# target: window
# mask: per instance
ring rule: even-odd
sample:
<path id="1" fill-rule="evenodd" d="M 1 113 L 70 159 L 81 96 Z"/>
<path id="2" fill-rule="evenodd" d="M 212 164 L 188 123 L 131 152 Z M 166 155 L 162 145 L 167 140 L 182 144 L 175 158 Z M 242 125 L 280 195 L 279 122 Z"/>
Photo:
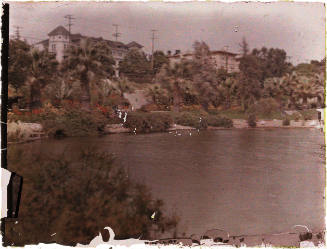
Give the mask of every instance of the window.
<path id="1" fill-rule="evenodd" d="M 61 36 L 59 36 L 58 39 L 61 39 Z"/>
<path id="2" fill-rule="evenodd" d="M 52 44 L 52 51 L 55 52 L 56 50 L 56 44 Z"/>

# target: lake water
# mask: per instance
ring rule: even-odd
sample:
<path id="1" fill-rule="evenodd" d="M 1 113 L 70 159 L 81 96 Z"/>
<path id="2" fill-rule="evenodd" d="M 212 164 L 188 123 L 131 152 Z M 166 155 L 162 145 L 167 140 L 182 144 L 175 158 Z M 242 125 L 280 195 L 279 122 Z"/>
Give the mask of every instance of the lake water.
<path id="1" fill-rule="evenodd" d="M 95 146 L 99 149 L 114 153 L 117 158 L 116 163 L 122 166 L 128 171 L 129 177 L 147 185 L 151 190 L 154 197 L 164 200 L 166 213 L 177 214 L 180 218 L 178 229 L 178 235 L 203 234 L 206 230 L 216 228 L 224 229 L 231 234 L 257 234 L 289 231 L 293 225 L 299 224 L 306 225 L 313 230 L 324 230 L 324 199 L 325 171 L 321 147 L 324 143 L 324 138 L 321 132 L 315 129 L 248 129 L 244 130 L 228 130 L 180 132 L 181 136 L 175 133 L 139 134 L 135 135 L 125 134 L 110 135 L 101 137 L 71 138 L 60 140 L 51 139 L 20 145 L 26 147 L 54 154 L 64 152 L 73 154 L 80 151 L 81 147 L 90 146 Z"/>

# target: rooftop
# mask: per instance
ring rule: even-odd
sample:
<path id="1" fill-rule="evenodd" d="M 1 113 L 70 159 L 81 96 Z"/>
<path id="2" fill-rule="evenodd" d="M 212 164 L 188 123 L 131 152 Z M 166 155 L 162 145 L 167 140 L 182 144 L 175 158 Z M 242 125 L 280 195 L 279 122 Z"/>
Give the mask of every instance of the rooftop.
<path id="1" fill-rule="evenodd" d="M 48 34 L 48 36 L 63 35 L 69 35 L 69 33 L 63 26 L 59 26 L 57 27 Z"/>
<path id="2" fill-rule="evenodd" d="M 48 46 L 49 42 L 49 39 L 48 39 L 35 43 L 38 44 L 43 44 L 44 46 Z"/>
<path id="3" fill-rule="evenodd" d="M 134 47 L 141 48 L 144 47 L 138 43 L 134 41 L 131 42 L 126 45 L 128 48 Z"/>

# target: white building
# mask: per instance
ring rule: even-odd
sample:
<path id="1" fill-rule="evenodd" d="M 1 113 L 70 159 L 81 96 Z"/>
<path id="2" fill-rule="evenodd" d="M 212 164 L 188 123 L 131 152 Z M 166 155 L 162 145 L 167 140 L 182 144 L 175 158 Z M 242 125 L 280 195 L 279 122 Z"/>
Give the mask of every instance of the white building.
<path id="1" fill-rule="evenodd" d="M 212 57 L 216 69 L 225 69 L 228 73 L 239 72 L 239 61 L 237 58 L 238 54 L 230 52 L 218 50 L 214 51 L 210 51 L 211 59 Z M 193 58 L 193 53 L 189 52 L 183 54 L 179 53 L 174 55 L 168 56 L 171 65 L 175 65 L 173 64 L 178 63 L 183 59 L 188 60 L 192 60 Z"/>
<path id="2" fill-rule="evenodd" d="M 33 45 L 36 48 L 40 50 L 47 50 L 51 53 L 53 53 L 56 55 L 56 59 L 60 62 L 65 58 L 65 52 L 69 45 L 80 46 L 81 40 L 85 39 L 89 39 L 95 42 L 99 41 L 103 41 L 107 43 L 110 48 L 112 52 L 112 55 L 115 61 L 116 76 L 118 76 L 118 67 L 119 63 L 126 55 L 130 49 L 142 49 L 143 46 L 134 41 L 127 44 L 127 45 L 121 42 L 117 41 L 106 40 L 101 37 L 97 38 L 84 36 L 80 34 L 71 34 L 62 26 L 58 26 L 48 34 L 49 39 L 44 40 Z"/>

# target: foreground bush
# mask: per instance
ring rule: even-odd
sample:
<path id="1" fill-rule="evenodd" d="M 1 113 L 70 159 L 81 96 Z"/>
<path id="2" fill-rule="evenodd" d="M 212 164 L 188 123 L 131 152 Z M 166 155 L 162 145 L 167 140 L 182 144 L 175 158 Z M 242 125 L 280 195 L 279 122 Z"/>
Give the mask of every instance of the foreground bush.
<path id="1" fill-rule="evenodd" d="M 170 127 L 173 121 L 170 115 L 166 113 L 157 113 L 137 112 L 132 112 L 128 113 L 126 121 L 124 125 L 125 127 L 130 129 L 132 132 L 141 133 L 160 132 L 167 131 Z"/>
<path id="2" fill-rule="evenodd" d="M 112 227 L 118 239 L 133 238 L 151 239 L 161 233 L 176 228 L 177 218 L 163 216 L 162 210 L 163 201 L 153 199 L 148 189 L 143 185 L 137 184 L 128 178 L 125 172 L 115 165 L 114 159 L 111 154 L 95 152 L 91 149 L 83 150 L 78 154 L 70 155 L 51 156 L 41 152 L 32 152 L 21 149 L 17 147 L 9 147 L 8 156 L 8 168 L 23 177 L 24 181 L 18 222 L 6 228 L 6 243 L 11 245 L 20 246 L 31 244 L 54 242 L 71 246 L 77 243 L 88 243 L 106 226 Z M 150 218 L 155 211 L 155 219 Z"/>

